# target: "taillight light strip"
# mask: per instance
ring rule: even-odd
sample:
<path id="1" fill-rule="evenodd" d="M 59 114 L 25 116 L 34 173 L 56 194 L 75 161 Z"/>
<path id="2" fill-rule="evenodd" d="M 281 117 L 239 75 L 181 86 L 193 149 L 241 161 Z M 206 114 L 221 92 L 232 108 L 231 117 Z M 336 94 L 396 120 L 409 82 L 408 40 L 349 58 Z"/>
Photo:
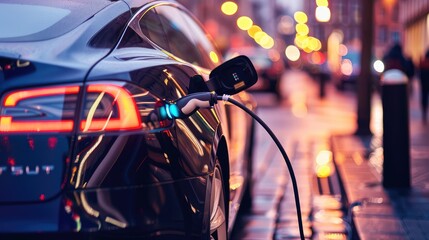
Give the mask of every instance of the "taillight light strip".
<path id="1" fill-rule="evenodd" d="M 73 120 L 59 120 L 29 121 L 14 121 L 11 116 L 0 116 L 0 132 L 47 132 L 45 131 L 54 132 L 67 132 L 72 131 L 73 127 Z M 56 87 L 37 89 L 25 90 L 21 91 L 13 92 L 7 95 L 4 102 L 3 107 L 15 107 L 19 101 L 31 98 L 47 96 L 58 95 L 78 94 L 79 90 L 79 86 L 59 86 L 61 87 Z"/>
<path id="2" fill-rule="evenodd" d="M 87 119 L 81 122 L 80 128 L 83 132 L 92 131 L 106 131 L 129 130 L 135 130 L 141 128 L 141 120 L 138 114 L 137 108 L 134 100 L 131 96 L 125 89 L 115 85 L 90 85 L 87 89 L 88 92 L 93 92 L 97 93 L 108 94 L 114 97 L 114 101 L 117 105 L 119 110 L 119 118 L 114 119 L 110 118 L 100 119 L 92 119 L 92 114 L 88 114 Z"/>
<path id="3" fill-rule="evenodd" d="M 94 119 L 93 114 L 89 113 L 86 119 L 81 120 L 79 126 L 79 130 L 83 132 L 136 130 L 142 127 L 138 109 L 134 100 L 130 93 L 124 88 L 120 86 L 112 84 L 93 84 L 86 87 L 88 93 L 99 93 L 101 96 L 105 94 L 111 95 L 114 100 L 112 104 L 117 106 L 118 111 L 117 118 L 106 117 Z M 0 115 L 0 133 L 45 132 L 71 132 L 74 127 L 74 120 L 70 119 L 48 120 L 14 120 L 13 116 Z M 12 108 L 17 106 L 18 102 L 23 100 L 41 97 L 59 95 L 78 95 L 80 86 L 61 86 L 57 87 L 51 87 L 18 91 L 7 94 L 2 104 L 2 108 Z M 98 104 L 96 102 L 92 104 Z"/>

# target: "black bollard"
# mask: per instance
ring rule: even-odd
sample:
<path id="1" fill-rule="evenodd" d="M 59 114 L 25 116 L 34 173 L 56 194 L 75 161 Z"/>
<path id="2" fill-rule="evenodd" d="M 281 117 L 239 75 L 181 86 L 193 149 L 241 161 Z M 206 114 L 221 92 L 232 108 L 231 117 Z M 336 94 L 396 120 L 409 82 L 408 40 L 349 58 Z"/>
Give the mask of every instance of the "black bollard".
<path id="1" fill-rule="evenodd" d="M 383 145 L 384 151 L 383 174 L 383 186 L 386 188 L 410 188 L 410 149 L 409 120 L 408 93 L 407 89 L 408 79 L 404 73 L 396 69 L 387 70 L 382 76 L 381 81 L 382 89 L 381 87 L 383 112 Z"/>

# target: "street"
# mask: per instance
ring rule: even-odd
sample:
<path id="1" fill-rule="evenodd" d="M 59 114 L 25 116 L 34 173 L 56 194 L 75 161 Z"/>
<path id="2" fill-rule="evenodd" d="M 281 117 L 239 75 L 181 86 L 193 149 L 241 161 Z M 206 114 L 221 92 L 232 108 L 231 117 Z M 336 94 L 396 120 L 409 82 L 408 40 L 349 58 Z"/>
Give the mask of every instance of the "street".
<path id="1" fill-rule="evenodd" d="M 325 98 L 319 99 L 319 85 L 305 73 L 298 71 L 292 71 L 285 74 L 282 79 L 282 94 L 286 97 L 280 102 L 276 102 L 274 96 L 266 93 L 255 93 L 254 96 L 258 103 L 258 114 L 270 127 L 282 143 L 292 162 L 297 180 L 306 239 L 313 236 L 310 220 L 315 213 L 316 204 L 325 204 L 330 204 L 319 209 L 332 215 L 331 219 L 334 223 L 327 222 L 325 217 L 318 228 L 319 234 L 333 233 L 340 234 L 338 239 L 345 239 L 346 227 L 341 219 L 340 192 L 322 193 L 314 183 L 316 178 L 315 172 L 311 171 L 314 160 L 319 152 L 329 149 L 329 135 L 334 132 L 351 134 L 355 129 L 355 95 L 354 91 L 339 92 L 328 83 Z M 256 134 L 255 165 L 254 178 L 256 183 L 254 187 L 254 204 L 251 213 L 242 214 L 233 239 L 284 239 L 299 238 L 299 233 L 292 187 L 286 165 L 278 149 L 265 131 L 259 126 Z M 318 198 L 317 203 L 313 203 L 314 198 Z"/>
<path id="2" fill-rule="evenodd" d="M 272 129 L 285 148 L 291 160 L 297 180 L 305 235 L 306 239 L 348 239 L 353 230 L 347 211 L 348 205 L 345 201 L 334 166 L 325 175 L 317 169 L 319 157 L 326 153 L 330 153 L 331 136 L 352 136 L 356 128 L 356 96 L 354 91 L 339 91 L 330 84 L 327 85 L 326 98 L 320 99 L 318 93 L 318 84 L 300 71 L 287 73 L 281 81 L 289 85 L 283 85 L 287 98 L 278 103 L 272 95 L 256 92 L 254 96 L 259 105 L 258 114 Z M 258 127 L 256 138 L 254 184 L 254 202 L 251 212 L 242 214 L 239 219 L 232 239 L 298 239 L 299 235 L 293 191 L 286 165 L 274 143 L 262 128 Z M 382 108 L 379 93 L 374 93 L 372 100 L 371 115 L 371 143 L 373 147 L 369 161 L 365 161 L 367 153 L 362 153 L 360 144 L 349 140 L 341 143 L 338 159 L 343 151 L 348 154 L 347 158 L 362 166 L 371 166 L 361 171 L 365 174 L 372 171 L 382 173 L 382 157 L 380 157 L 381 138 L 383 130 L 382 115 Z M 418 99 L 418 85 L 414 82 L 414 90 L 410 96 L 410 125 L 412 146 L 410 151 L 415 163 L 412 169 L 412 181 L 415 191 L 427 188 L 428 177 L 420 167 L 426 164 L 422 161 L 428 158 L 429 153 L 425 147 L 428 129 L 420 121 L 421 116 Z M 383 196 L 387 200 L 385 190 L 370 176 L 349 177 L 360 182 L 373 181 L 368 184 L 369 197 Z M 378 224 L 372 222 L 376 229 L 384 229 L 396 239 L 409 239 L 406 226 L 399 232 L 389 225 L 385 219 L 380 219 Z M 372 233 L 368 220 L 359 220 L 364 228 L 362 234 Z M 423 229 L 416 231 L 416 223 L 409 232 L 417 232 L 422 237 L 416 239 L 427 239 Z M 392 198 L 388 201 L 417 201 Z M 378 192 L 373 192 L 375 186 Z M 428 222 L 424 216 L 423 221 Z M 341 148 L 350 149 L 344 151 Z M 405 209 L 410 207 L 406 204 Z M 360 192 L 362 187 L 358 187 Z M 388 207 L 383 205 L 383 209 Z"/>

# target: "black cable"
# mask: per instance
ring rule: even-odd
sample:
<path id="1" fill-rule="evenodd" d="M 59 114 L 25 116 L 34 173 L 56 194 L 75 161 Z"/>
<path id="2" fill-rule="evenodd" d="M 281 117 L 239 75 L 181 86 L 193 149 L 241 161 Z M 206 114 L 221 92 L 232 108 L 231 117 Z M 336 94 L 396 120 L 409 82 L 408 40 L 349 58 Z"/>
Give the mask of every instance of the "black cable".
<path id="1" fill-rule="evenodd" d="M 253 117 L 267 132 L 273 140 L 279 149 L 285 161 L 289 171 L 292 183 L 294 194 L 297 213 L 298 223 L 300 235 L 301 240 L 305 240 L 301 213 L 300 202 L 299 198 L 298 187 L 295 175 L 292 166 L 291 162 L 286 152 L 278 139 L 272 131 L 265 122 L 249 109 L 245 106 L 239 102 L 233 99 L 228 95 L 224 95 L 222 96 L 217 96 L 217 99 L 220 100 L 227 101 L 237 106 Z"/>

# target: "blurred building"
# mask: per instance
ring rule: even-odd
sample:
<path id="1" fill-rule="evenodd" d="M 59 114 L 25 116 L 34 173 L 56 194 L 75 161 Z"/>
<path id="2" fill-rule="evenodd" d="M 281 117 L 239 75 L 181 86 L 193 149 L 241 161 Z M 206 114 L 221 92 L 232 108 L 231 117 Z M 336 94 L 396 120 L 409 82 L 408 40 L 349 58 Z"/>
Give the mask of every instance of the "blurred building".
<path id="1" fill-rule="evenodd" d="M 404 46 L 405 52 L 409 54 L 412 58 L 416 64 L 429 48 L 429 0 L 401 0 L 399 4 L 400 14 L 400 20 L 404 27 Z"/>
<path id="2" fill-rule="evenodd" d="M 355 39 L 360 39 L 360 15 L 361 7 L 360 0 L 329 0 L 330 18 L 328 22 L 321 22 L 316 19 L 315 14 L 317 6 L 316 0 L 307 0 L 304 4 L 304 9 L 308 16 L 308 25 L 311 32 L 310 34 L 324 42 L 326 47 L 326 41 L 333 32 L 341 32 L 343 43 L 351 43 Z"/>
<path id="3" fill-rule="evenodd" d="M 221 10 L 221 5 L 228 0 L 219 1 L 184 0 L 178 0 L 178 2 L 182 4 L 190 10 L 200 21 L 213 38 L 214 41 L 223 52 L 230 48 L 251 46 L 255 45 L 253 39 L 249 37 L 246 31 L 243 31 L 238 28 L 236 22 L 239 16 L 247 16 L 251 18 L 255 24 L 261 27 L 266 32 L 270 34 L 275 34 L 276 32 L 275 17 L 277 15 L 275 5 L 275 0 L 229 0 L 236 3 L 238 6 L 238 11 L 232 15 L 226 15 Z"/>
<path id="4" fill-rule="evenodd" d="M 374 34 L 374 48 L 373 50 L 376 57 L 380 59 L 394 44 L 399 43 L 404 44 L 403 25 L 400 20 L 399 15 L 399 11 L 400 9 L 399 4 L 402 0 L 376 0 L 374 3 L 374 19 L 375 23 Z"/>
<path id="5" fill-rule="evenodd" d="M 309 15 L 309 26 L 314 36 L 326 42 L 330 35 L 334 32 L 340 32 L 342 36 L 341 42 L 347 46 L 353 45 L 354 46 L 359 45 L 361 37 L 361 29 L 360 25 L 362 21 L 361 16 L 361 11 L 366 11 L 362 7 L 361 0 L 328 0 L 329 8 L 331 12 L 331 19 L 327 22 L 320 22 L 314 17 L 317 5 L 315 0 L 305 1 L 305 10 Z M 374 0 L 374 23 L 374 53 L 376 58 L 381 58 L 386 50 L 387 47 L 392 45 L 397 42 L 401 42 L 403 38 L 401 34 L 402 30 L 402 25 L 399 16 L 399 0 Z"/>

